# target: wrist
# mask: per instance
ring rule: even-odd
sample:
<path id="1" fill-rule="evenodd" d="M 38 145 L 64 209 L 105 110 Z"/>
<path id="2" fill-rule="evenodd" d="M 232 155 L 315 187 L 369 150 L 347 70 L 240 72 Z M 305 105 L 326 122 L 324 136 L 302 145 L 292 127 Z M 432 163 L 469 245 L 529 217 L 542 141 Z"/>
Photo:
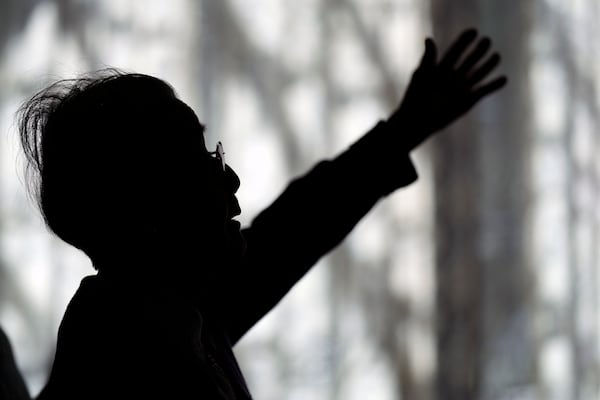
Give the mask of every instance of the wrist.
<path id="1" fill-rule="evenodd" d="M 386 195 L 394 190 L 412 183 L 417 179 L 417 174 L 409 155 L 409 150 L 401 144 L 392 142 L 396 135 L 395 129 L 390 129 L 391 125 L 385 121 L 380 121 L 377 125 L 358 140 L 345 152 L 338 159 L 344 163 L 353 177 L 365 185 L 376 186 L 381 194 Z"/>
<path id="2" fill-rule="evenodd" d="M 424 127 L 426 121 L 419 121 L 418 117 L 418 113 L 413 112 L 401 106 L 386 122 L 386 130 L 389 137 L 387 142 L 393 147 L 402 149 L 407 153 L 409 153 L 421 144 L 429 135 Z"/>

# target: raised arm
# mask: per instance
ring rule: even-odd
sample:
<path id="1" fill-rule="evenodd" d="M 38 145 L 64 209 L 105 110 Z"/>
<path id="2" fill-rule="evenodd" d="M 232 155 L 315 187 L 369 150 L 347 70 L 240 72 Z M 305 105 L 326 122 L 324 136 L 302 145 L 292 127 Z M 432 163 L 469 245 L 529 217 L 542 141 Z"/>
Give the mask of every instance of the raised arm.
<path id="1" fill-rule="evenodd" d="M 383 197 L 397 189 L 413 182 L 417 176 L 408 155 L 412 150 L 434 133 L 444 128 L 466 112 L 482 98 L 502 87 L 507 82 L 505 77 L 485 81 L 501 60 L 497 54 L 486 56 L 490 47 L 490 40 L 486 38 L 476 41 L 478 35 L 475 30 L 467 30 L 459 36 L 442 58 L 438 62 L 436 44 L 430 39 L 426 39 L 424 57 L 413 75 L 401 104 L 388 120 L 380 123 L 347 150 L 333 160 L 321 162 L 304 176 L 293 181 L 276 201 L 256 217 L 250 228 L 244 231 L 248 246 L 246 259 L 232 302 L 229 332 L 234 343 L 278 302 L 305 273 L 324 255 L 340 243 L 367 212 Z"/>

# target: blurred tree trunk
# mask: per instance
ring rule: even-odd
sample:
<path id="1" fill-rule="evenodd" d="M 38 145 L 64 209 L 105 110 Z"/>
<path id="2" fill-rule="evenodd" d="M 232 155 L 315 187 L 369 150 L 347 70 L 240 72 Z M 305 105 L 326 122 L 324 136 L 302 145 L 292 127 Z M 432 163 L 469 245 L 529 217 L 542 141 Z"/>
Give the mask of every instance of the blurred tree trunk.
<path id="1" fill-rule="evenodd" d="M 437 293 L 437 327 L 438 367 L 435 385 L 438 399 L 465 399 L 488 398 L 496 391 L 526 380 L 533 370 L 533 357 L 528 331 L 528 282 L 526 229 L 527 225 L 526 212 L 529 199 L 529 173 L 528 169 L 529 133 L 527 54 L 530 23 L 530 0 L 519 2 L 520 13 L 510 8 L 503 2 L 491 0 L 464 0 L 457 2 L 432 0 L 431 9 L 434 35 L 443 51 L 458 33 L 467 27 L 475 27 L 492 38 L 496 50 L 511 56 L 504 59 L 500 71 L 509 77 L 509 86 L 491 99 L 487 99 L 465 118 L 435 139 L 433 143 L 436 197 L 435 202 Z M 510 18 L 511 24 L 501 23 Z"/>
<path id="2" fill-rule="evenodd" d="M 5 56 L 6 48 L 10 41 L 12 39 L 22 32 L 28 20 L 35 8 L 42 1 L 38 0 L 3 0 L 0 4 L 2 11 L 0 14 L 0 51 L 3 56 Z"/>

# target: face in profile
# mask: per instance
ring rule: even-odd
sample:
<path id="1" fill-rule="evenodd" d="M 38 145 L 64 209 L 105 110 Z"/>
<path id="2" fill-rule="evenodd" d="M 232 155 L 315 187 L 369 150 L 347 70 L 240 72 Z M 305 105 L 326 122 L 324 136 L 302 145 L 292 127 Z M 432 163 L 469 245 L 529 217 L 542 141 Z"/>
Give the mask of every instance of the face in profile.
<path id="1" fill-rule="evenodd" d="M 178 149 L 172 149 L 170 144 L 163 147 L 163 163 L 169 166 L 162 171 L 167 172 L 168 176 L 162 176 L 160 180 L 165 183 L 166 197 L 159 218 L 161 228 L 171 233 L 171 238 L 181 242 L 174 245 L 182 245 L 192 250 L 202 248 L 204 252 L 213 251 L 216 258 L 222 260 L 239 258 L 245 250 L 245 242 L 240 230 L 240 223 L 235 219 L 241 212 L 238 200 L 235 195 L 240 185 L 240 181 L 236 173 L 226 164 L 224 146 L 219 142 L 213 150 L 207 149 L 204 137 L 204 127 L 190 108 L 178 99 L 173 99 L 169 109 L 172 114 L 172 129 L 167 134 L 166 142 L 170 136 L 180 137 L 171 144 L 179 142 Z"/>

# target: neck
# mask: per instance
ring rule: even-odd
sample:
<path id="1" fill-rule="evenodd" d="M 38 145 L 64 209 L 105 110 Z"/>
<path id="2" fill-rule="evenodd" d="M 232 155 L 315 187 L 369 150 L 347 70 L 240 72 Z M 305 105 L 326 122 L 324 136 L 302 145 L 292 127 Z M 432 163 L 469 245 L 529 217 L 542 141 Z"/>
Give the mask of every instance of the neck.
<path id="1" fill-rule="evenodd" d="M 105 252 L 99 257 L 93 259 L 94 266 L 100 271 L 100 275 L 115 282 L 138 287 L 172 291 L 185 297 L 197 304 L 205 303 L 209 300 L 214 301 L 216 296 L 221 296 L 227 284 L 227 276 L 228 266 L 217 260 L 208 253 L 201 249 L 181 248 L 170 248 L 163 246 L 148 247 L 144 250 L 132 246 L 126 251 L 117 251 Z"/>

